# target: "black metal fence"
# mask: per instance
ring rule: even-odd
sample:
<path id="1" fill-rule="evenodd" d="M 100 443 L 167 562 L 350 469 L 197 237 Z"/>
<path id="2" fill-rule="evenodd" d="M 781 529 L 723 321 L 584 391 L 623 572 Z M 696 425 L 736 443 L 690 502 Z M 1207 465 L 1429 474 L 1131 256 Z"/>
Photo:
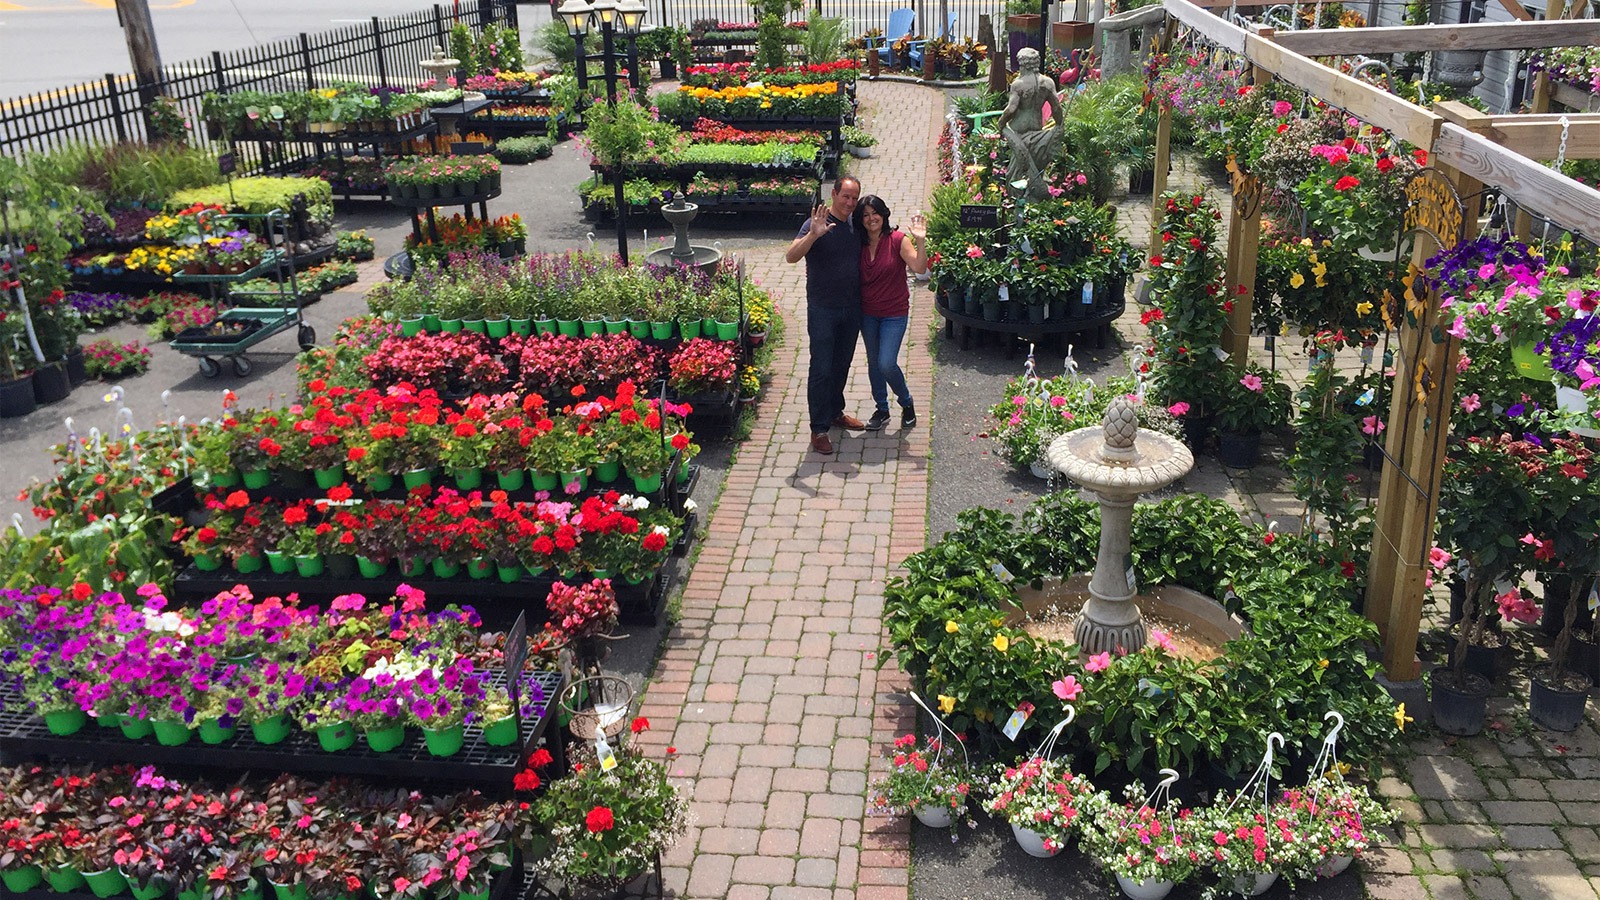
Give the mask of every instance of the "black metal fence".
<path id="1" fill-rule="evenodd" d="M 206 93 L 246 89 L 263 91 L 313 89 L 334 81 L 354 81 L 371 85 L 409 86 L 426 77 L 417 62 L 430 56 L 435 45 L 445 45 L 454 17 L 438 4 L 428 9 L 391 17 L 373 17 L 369 22 L 230 52 L 213 52 L 210 57 L 164 66 L 161 93 L 174 100 L 193 129 L 191 144 L 209 146 L 200 106 Z M 0 154 L 22 156 L 81 143 L 103 143 L 145 139 L 144 98 L 132 75 L 109 73 L 103 79 L 0 103 Z M 957 37 L 977 35 L 979 15 L 990 14 L 998 32 L 1003 30 L 1003 0 L 809 0 L 805 17 L 843 17 L 849 20 L 848 35 L 885 27 L 890 8 L 908 6 L 918 10 L 916 32 L 926 34 L 942 32 L 941 20 L 954 13 Z M 748 23 L 754 16 L 748 0 L 648 0 L 654 24 L 684 26 L 701 19 Z M 475 31 L 488 24 L 518 25 L 516 0 L 478 0 L 461 18 Z M 247 146 L 239 159 L 241 172 L 249 172 L 259 163 Z M 540 10 L 534 19 L 548 22 L 548 14 Z M 523 36 L 525 43 L 531 38 L 532 27 Z"/>
<path id="2" fill-rule="evenodd" d="M 369 22 L 230 52 L 212 52 L 211 57 L 163 66 L 161 93 L 174 100 L 193 129 L 191 144 L 208 146 L 200 104 L 207 93 L 246 89 L 267 91 L 312 89 L 336 80 L 394 86 L 412 86 L 426 77 L 418 62 L 430 57 L 436 45 L 448 46 L 448 31 L 456 20 L 439 4 L 427 9 L 391 17 L 373 17 Z M 20 98 L 0 105 L 0 154 L 21 156 L 74 144 L 142 140 L 146 137 L 142 94 L 132 75 L 107 74 L 104 79 Z M 476 32 L 486 24 L 517 25 L 515 0 L 478 0 L 460 19 Z M 256 161 L 243 157 L 240 169 L 248 170 Z"/>

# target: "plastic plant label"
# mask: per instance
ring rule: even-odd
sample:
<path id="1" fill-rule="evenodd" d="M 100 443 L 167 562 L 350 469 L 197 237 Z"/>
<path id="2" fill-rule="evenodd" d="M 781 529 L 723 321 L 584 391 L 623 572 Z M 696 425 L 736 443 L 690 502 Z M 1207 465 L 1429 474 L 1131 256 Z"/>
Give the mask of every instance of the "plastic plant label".
<path id="1" fill-rule="evenodd" d="M 1094 286 L 1092 282 L 1085 282 L 1081 291 L 1081 300 L 1084 305 L 1092 305 L 1094 297 Z"/>
<path id="2" fill-rule="evenodd" d="M 1000 302 L 1007 302 L 1010 300 L 1009 291 L 1009 285 L 999 285 L 998 295 Z"/>
<path id="3" fill-rule="evenodd" d="M 1021 730 L 1034 710 L 1033 704 L 1025 701 L 1018 706 L 1008 719 L 1003 729 L 1003 734 L 1009 739 L 1015 741 Z"/>
<path id="4" fill-rule="evenodd" d="M 1372 403 L 1375 398 L 1375 392 L 1373 388 L 1368 388 L 1355 401 L 1358 406 L 1366 406 Z"/>
<path id="5" fill-rule="evenodd" d="M 1591 611 L 1600 610 L 1600 584 L 1592 587 L 1587 600 L 1587 608 Z"/>
<path id="6" fill-rule="evenodd" d="M 1003 583 L 1009 583 L 1016 578 L 1001 562 L 996 562 L 991 567 L 991 573 Z"/>
<path id="7" fill-rule="evenodd" d="M 1125 575 L 1129 590 L 1137 595 L 1136 576 L 1134 567 L 1129 565 L 1126 570 Z"/>
<path id="8" fill-rule="evenodd" d="M 1025 256 L 1030 256 L 1034 253 L 1029 240 L 1025 235 L 1022 239 L 1020 246 L 1021 253 Z"/>
<path id="9" fill-rule="evenodd" d="M 1503 578 L 1495 581 L 1493 588 L 1497 594 L 1504 594 L 1514 589 L 1515 585 L 1509 579 Z"/>
<path id="10" fill-rule="evenodd" d="M 1211 348 L 1213 353 L 1219 361 L 1225 361 L 1229 358 L 1230 354 L 1220 346 Z"/>

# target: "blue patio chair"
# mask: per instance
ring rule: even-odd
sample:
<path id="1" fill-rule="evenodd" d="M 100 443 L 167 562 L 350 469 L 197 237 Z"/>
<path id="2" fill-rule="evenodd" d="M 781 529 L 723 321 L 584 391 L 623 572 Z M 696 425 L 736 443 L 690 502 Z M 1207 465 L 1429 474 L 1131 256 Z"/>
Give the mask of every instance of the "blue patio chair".
<path id="1" fill-rule="evenodd" d="M 925 53 L 925 46 L 929 39 L 922 39 L 909 42 L 906 55 L 912 68 L 917 69 L 922 67 Z M 955 30 L 957 19 L 957 13 L 949 13 L 946 28 L 937 37 L 943 40 L 950 40 Z"/>
<path id="2" fill-rule="evenodd" d="M 867 47 L 869 51 L 875 50 L 884 65 L 895 65 L 893 43 L 909 35 L 914 24 L 915 10 L 911 8 L 901 8 L 890 11 L 884 36 L 868 39 Z"/>

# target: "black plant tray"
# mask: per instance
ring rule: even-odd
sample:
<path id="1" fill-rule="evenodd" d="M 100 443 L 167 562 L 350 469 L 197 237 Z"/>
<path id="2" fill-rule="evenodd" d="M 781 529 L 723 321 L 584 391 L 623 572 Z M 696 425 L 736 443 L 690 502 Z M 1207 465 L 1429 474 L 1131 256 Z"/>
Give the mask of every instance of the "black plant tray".
<path id="1" fill-rule="evenodd" d="M 566 681 L 560 672 L 536 672 L 531 675 L 544 690 L 547 715 L 521 723 L 521 743 L 497 748 L 484 743 L 480 728 L 468 727 L 463 750 L 448 758 L 429 755 L 420 730 L 409 729 L 405 744 L 388 753 L 375 753 L 360 739 L 348 750 L 329 752 L 322 750 L 314 734 L 295 729 L 284 742 L 268 746 L 255 742 L 246 727 L 220 745 L 206 745 L 195 739 L 180 747 L 162 747 L 151 738 L 135 741 L 92 723 L 74 735 L 63 737 L 50 734 L 42 719 L 26 711 L 26 704 L 12 694 L 0 708 L 0 761 L 13 765 L 30 758 L 73 759 L 104 763 L 131 763 L 222 770 L 230 775 L 252 769 L 310 775 L 343 775 L 382 779 L 394 784 L 439 783 L 475 787 L 487 794 L 504 797 L 512 793 L 514 776 L 520 771 L 527 751 L 544 738 L 556 711 L 555 703 Z"/>
<path id="2" fill-rule="evenodd" d="M 290 502 L 306 499 L 325 499 L 328 492 L 316 487 L 313 481 L 305 484 L 275 482 L 266 488 L 252 489 L 239 485 L 215 490 L 223 494 L 244 491 L 254 503 L 268 499 Z M 639 494 L 626 474 L 611 482 L 597 482 L 591 475 L 587 489 L 568 496 L 561 487 L 551 493 L 550 499 L 581 504 L 585 498 L 615 491 L 620 494 Z M 360 481 L 350 480 L 347 475 L 346 484 L 351 490 L 354 499 L 373 499 L 403 501 L 409 495 L 398 476 L 393 487 L 383 491 L 372 492 Z M 536 502 L 536 493 L 526 479 L 523 488 L 506 492 L 508 501 L 530 503 Z M 486 496 L 500 489 L 494 475 L 490 472 L 485 474 L 480 487 L 473 489 Z M 433 489 L 448 488 L 463 493 L 448 475 L 435 477 Z M 666 502 L 669 498 L 660 489 L 642 494 L 654 504 Z"/>
<path id="3" fill-rule="evenodd" d="M 683 531 L 675 542 L 670 555 L 679 557 L 684 556 L 693 542 L 698 515 L 694 511 L 685 514 Z"/>
<path id="4" fill-rule="evenodd" d="M 636 586 L 622 584 L 617 587 L 620 624 L 653 627 L 663 624 L 667 598 L 670 594 L 674 579 L 670 571 L 664 568 L 654 578 Z"/>

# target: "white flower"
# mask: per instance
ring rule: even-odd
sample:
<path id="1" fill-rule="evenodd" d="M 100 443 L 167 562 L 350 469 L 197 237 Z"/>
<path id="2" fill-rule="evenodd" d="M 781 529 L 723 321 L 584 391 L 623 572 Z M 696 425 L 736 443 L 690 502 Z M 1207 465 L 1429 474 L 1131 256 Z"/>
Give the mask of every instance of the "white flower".
<path id="1" fill-rule="evenodd" d="M 697 504 L 691 499 L 685 499 L 683 504 L 685 512 L 694 512 L 697 508 Z"/>

